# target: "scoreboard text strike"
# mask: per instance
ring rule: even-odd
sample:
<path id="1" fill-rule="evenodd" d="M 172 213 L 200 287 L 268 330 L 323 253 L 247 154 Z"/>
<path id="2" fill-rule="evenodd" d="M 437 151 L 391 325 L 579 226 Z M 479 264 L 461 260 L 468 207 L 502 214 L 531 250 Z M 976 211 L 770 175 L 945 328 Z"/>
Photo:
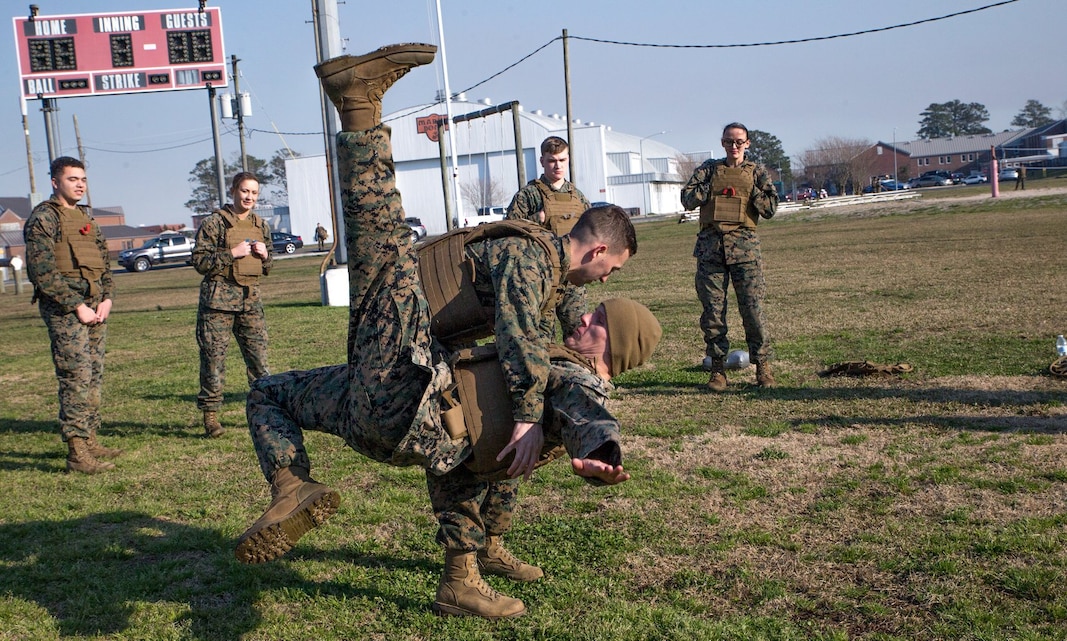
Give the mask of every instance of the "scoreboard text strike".
<path id="1" fill-rule="evenodd" d="M 50 98 L 202 88 L 208 84 L 218 88 L 226 85 L 226 66 L 219 8 L 213 7 L 201 11 L 186 9 L 58 16 L 15 17 L 14 26 L 22 96 L 26 98 Z"/>

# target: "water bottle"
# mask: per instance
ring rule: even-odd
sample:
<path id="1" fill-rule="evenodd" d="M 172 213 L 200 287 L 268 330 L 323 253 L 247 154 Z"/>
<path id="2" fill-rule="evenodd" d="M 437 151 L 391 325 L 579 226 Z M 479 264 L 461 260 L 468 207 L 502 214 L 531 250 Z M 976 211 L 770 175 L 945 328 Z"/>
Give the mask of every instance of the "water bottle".
<path id="1" fill-rule="evenodd" d="M 1067 356 L 1067 340 L 1062 334 L 1057 336 L 1056 343 L 1056 351 L 1059 356 Z"/>

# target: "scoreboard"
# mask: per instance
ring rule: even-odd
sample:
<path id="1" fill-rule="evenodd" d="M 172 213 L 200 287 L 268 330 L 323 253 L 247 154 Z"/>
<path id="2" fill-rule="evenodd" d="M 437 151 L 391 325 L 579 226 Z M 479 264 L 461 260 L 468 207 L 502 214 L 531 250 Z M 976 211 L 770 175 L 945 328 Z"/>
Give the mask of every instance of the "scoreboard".
<path id="1" fill-rule="evenodd" d="M 214 7 L 202 10 L 186 9 L 56 16 L 17 17 L 13 19 L 22 98 L 30 99 L 39 97 L 52 98 L 204 88 L 208 83 L 215 87 L 225 87 L 227 75 L 222 33 L 220 8 Z"/>

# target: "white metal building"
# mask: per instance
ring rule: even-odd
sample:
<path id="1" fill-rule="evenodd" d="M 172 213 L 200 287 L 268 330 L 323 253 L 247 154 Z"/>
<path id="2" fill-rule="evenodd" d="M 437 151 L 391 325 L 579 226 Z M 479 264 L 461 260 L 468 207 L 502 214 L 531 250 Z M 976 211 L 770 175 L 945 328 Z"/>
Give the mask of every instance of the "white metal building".
<path id="1" fill-rule="evenodd" d="M 679 177 L 677 159 L 681 152 L 652 138 L 620 133 L 603 124 L 576 121 L 573 125 L 574 139 L 570 141 L 571 157 L 578 187 L 591 202 L 607 201 L 632 211 L 636 215 L 674 213 L 681 211 L 679 190 L 689 176 Z M 493 180 L 505 195 L 499 205 L 506 206 L 519 188 L 540 175 L 540 143 L 551 134 L 567 139 L 567 124 L 565 116 L 518 109 L 525 175 L 520 185 L 516 164 L 513 119 L 511 110 L 453 124 L 458 161 L 458 176 L 452 186 Z M 439 103 L 403 109 L 382 118 L 391 128 L 398 187 L 402 193 L 406 215 L 419 216 L 431 235 L 446 232 L 440 152 L 436 120 L 445 116 L 445 106 Z M 325 177 L 325 157 L 300 157 L 286 162 L 291 222 L 294 233 L 312 232 L 316 222 L 328 219 L 329 203 Z M 469 102 L 462 94 L 452 104 L 453 118 L 492 108 L 490 101 Z M 474 216 L 476 207 L 459 197 L 458 219 Z M 452 154 L 446 136 L 446 149 L 450 163 Z"/>

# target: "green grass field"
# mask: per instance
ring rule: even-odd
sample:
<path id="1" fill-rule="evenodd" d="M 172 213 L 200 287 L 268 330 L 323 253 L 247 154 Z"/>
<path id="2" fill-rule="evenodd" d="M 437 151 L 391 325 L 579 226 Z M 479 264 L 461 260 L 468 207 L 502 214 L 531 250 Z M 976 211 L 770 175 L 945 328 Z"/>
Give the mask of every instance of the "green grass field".
<path id="1" fill-rule="evenodd" d="M 962 201 L 925 197 L 919 203 L 791 214 L 761 225 L 778 389 L 758 390 L 752 369 L 731 375 L 727 394 L 706 393 L 691 254 L 696 225 L 671 221 L 639 224 L 640 251 L 610 283 L 589 288 L 592 300 L 624 294 L 646 303 L 659 316 L 666 334 L 651 363 L 620 378 L 611 408 L 622 421 L 630 483 L 591 489 L 556 462 L 527 483 L 508 547 L 546 570 L 543 581 L 521 585 L 491 578 L 492 585 L 527 602 L 527 615 L 507 622 L 436 618 L 430 611 L 443 560 L 421 470 L 371 463 L 324 434 L 307 436 L 317 478 L 342 492 L 340 512 L 279 561 L 250 568 L 232 558 L 234 541 L 270 501 L 243 423 L 244 374 L 237 348 L 231 344 L 223 438 L 204 440 L 195 407 L 198 365 L 194 333 L 198 276 L 187 266 L 116 275 L 116 303 L 109 325 L 103 440 L 126 450 L 116 470 L 98 476 L 67 475 L 56 427 L 56 386 L 44 327 L 26 294 L 0 296 L 0 382 L 0 639 L 318 639 L 575 639 L 1067 639 L 1067 381 L 1048 376 L 1056 334 L 1067 333 L 1067 195 L 1034 190 L 1024 198 Z M 273 371 L 343 362 L 348 310 L 320 306 L 317 258 L 280 260 L 265 285 Z M 863 360 L 914 365 L 912 373 L 883 379 L 819 378 L 815 372 L 836 361 Z M 739 348 L 744 342 L 731 296 L 731 336 Z"/>

